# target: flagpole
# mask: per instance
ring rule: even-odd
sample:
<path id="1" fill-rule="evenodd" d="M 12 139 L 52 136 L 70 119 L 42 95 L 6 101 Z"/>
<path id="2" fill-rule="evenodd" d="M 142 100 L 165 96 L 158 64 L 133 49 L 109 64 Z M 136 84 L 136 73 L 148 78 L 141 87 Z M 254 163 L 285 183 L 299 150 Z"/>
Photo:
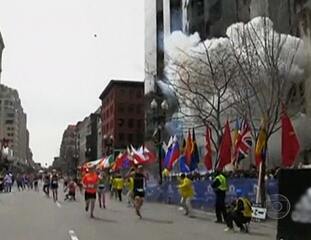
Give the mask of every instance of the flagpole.
<path id="1" fill-rule="evenodd" d="M 259 204 L 260 195 L 261 181 L 262 166 L 262 162 L 260 162 L 259 171 L 258 182 L 257 187 L 256 200 L 256 204 Z"/>

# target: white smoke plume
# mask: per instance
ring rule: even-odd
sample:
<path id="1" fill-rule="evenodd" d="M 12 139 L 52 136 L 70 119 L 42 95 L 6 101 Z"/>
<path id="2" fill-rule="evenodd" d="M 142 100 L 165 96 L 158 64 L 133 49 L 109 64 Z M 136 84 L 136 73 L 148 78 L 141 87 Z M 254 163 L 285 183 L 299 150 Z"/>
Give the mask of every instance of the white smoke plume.
<path id="1" fill-rule="evenodd" d="M 307 223 L 310 224 L 311 222 L 311 186 L 306 192 L 300 199 L 298 203 L 296 203 L 294 210 L 292 213 L 291 217 L 294 222 L 297 222 L 307 224 Z"/>

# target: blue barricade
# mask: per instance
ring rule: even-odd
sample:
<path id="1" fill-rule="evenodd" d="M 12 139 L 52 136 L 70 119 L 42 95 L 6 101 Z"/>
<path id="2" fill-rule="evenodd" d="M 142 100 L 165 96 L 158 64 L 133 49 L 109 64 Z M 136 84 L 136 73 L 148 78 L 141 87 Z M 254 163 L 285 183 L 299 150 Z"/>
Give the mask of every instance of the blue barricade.
<path id="1" fill-rule="evenodd" d="M 180 199 L 180 195 L 177 187 L 178 183 L 175 181 L 166 181 L 160 186 L 156 184 L 151 184 L 147 186 L 146 191 L 146 201 L 157 202 L 172 204 L 179 204 Z M 215 203 L 215 194 L 213 189 L 211 186 L 212 181 L 208 180 L 198 180 L 193 182 L 194 187 L 195 191 L 195 195 L 192 201 L 192 204 L 194 208 L 206 210 L 214 207 Z M 235 192 L 237 188 L 242 189 L 243 193 L 252 201 L 255 202 L 256 198 L 257 188 L 257 179 L 245 178 L 239 178 L 235 179 L 229 179 L 229 190 L 227 193 L 226 201 L 229 203 L 236 199 L 236 192 Z M 278 185 L 277 180 L 267 180 L 267 193 L 270 195 L 278 193 Z"/>

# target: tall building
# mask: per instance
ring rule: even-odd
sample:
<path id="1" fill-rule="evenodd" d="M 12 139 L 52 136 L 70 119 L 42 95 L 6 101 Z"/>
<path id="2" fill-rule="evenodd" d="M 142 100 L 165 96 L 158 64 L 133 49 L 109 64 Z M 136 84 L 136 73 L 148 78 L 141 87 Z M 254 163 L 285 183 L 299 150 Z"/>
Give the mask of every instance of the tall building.
<path id="1" fill-rule="evenodd" d="M 98 159 L 102 158 L 103 154 L 102 143 L 102 128 L 101 111 L 101 107 L 99 107 L 95 113 L 98 117 L 99 116 L 97 119 L 97 159 Z"/>
<path id="2" fill-rule="evenodd" d="M 290 0 L 286 1 L 282 0 L 145 0 L 145 67 L 146 71 L 145 76 L 145 94 L 156 93 L 157 89 L 156 81 L 165 79 L 164 72 L 165 57 L 164 50 L 165 39 L 172 31 L 180 30 L 187 34 L 191 34 L 198 32 L 202 40 L 209 38 L 225 36 L 227 27 L 236 22 L 247 22 L 254 17 L 259 16 L 267 16 L 274 22 L 274 26 L 277 31 L 283 33 L 299 34 L 299 23 L 297 13 L 301 7 L 308 0 Z"/>
<path id="3" fill-rule="evenodd" d="M 3 40 L 1 33 L 0 31 L 0 81 L 1 79 L 2 65 L 2 53 L 5 46 Z"/>
<path id="4" fill-rule="evenodd" d="M 27 163 L 27 159 L 29 146 L 29 134 L 27 134 L 27 117 L 23 110 L 19 96 L 17 90 L 8 87 L 0 83 L 0 139 L 4 138 L 9 140 L 9 145 L 13 152 L 13 156 L 16 161 L 23 163 Z"/>
<path id="5" fill-rule="evenodd" d="M 83 163 L 90 159 L 87 159 L 88 151 L 90 151 L 91 150 L 87 148 L 87 136 L 91 134 L 90 117 L 90 116 L 86 117 L 85 117 L 83 121 L 81 121 L 76 124 L 77 142 L 78 151 L 79 159 L 79 163 Z"/>
<path id="6" fill-rule="evenodd" d="M 102 103 L 101 111 L 102 133 L 102 143 L 103 151 L 105 154 L 108 146 L 107 139 L 113 139 L 113 148 L 116 149 L 125 148 L 130 145 L 137 146 L 143 144 L 144 138 L 144 83 L 135 81 L 123 81 L 111 80 L 100 96 Z"/>
<path id="7" fill-rule="evenodd" d="M 90 120 L 89 124 L 89 133 L 86 137 L 86 150 L 87 148 L 86 155 L 87 159 L 91 161 L 96 160 L 102 157 L 101 148 L 100 143 L 101 145 L 101 130 L 99 133 L 99 129 L 101 129 L 100 121 L 101 115 L 100 116 L 101 110 L 100 108 L 93 113 L 89 116 Z"/>
<path id="8" fill-rule="evenodd" d="M 66 129 L 63 134 L 61 143 L 60 150 L 59 158 L 55 158 L 53 164 L 54 167 L 62 169 L 66 174 L 71 175 L 75 175 L 76 168 L 79 164 L 78 160 L 79 162 L 77 147 L 77 140 L 76 125 L 69 125 Z"/>

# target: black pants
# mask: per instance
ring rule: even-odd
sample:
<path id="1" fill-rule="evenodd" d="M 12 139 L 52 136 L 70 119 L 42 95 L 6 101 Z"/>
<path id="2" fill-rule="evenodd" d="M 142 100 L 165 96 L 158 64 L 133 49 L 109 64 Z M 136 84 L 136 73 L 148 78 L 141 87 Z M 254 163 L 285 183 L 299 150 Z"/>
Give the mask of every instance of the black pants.
<path id="1" fill-rule="evenodd" d="M 242 230 L 244 230 L 244 228 L 243 224 L 247 223 L 251 221 L 251 219 L 250 217 L 246 217 L 240 212 L 234 211 L 227 213 L 227 225 L 229 228 L 233 228 L 233 222 Z"/>
<path id="2" fill-rule="evenodd" d="M 120 203 L 122 200 L 122 189 L 117 189 L 117 192 Z"/>
<path id="3" fill-rule="evenodd" d="M 216 191 L 216 207 L 215 205 L 216 215 L 217 221 L 220 222 L 226 221 L 227 215 L 225 202 L 226 192 L 224 191 Z"/>
<path id="4" fill-rule="evenodd" d="M 49 185 L 45 184 L 43 187 L 43 192 L 47 195 L 49 195 Z"/>

